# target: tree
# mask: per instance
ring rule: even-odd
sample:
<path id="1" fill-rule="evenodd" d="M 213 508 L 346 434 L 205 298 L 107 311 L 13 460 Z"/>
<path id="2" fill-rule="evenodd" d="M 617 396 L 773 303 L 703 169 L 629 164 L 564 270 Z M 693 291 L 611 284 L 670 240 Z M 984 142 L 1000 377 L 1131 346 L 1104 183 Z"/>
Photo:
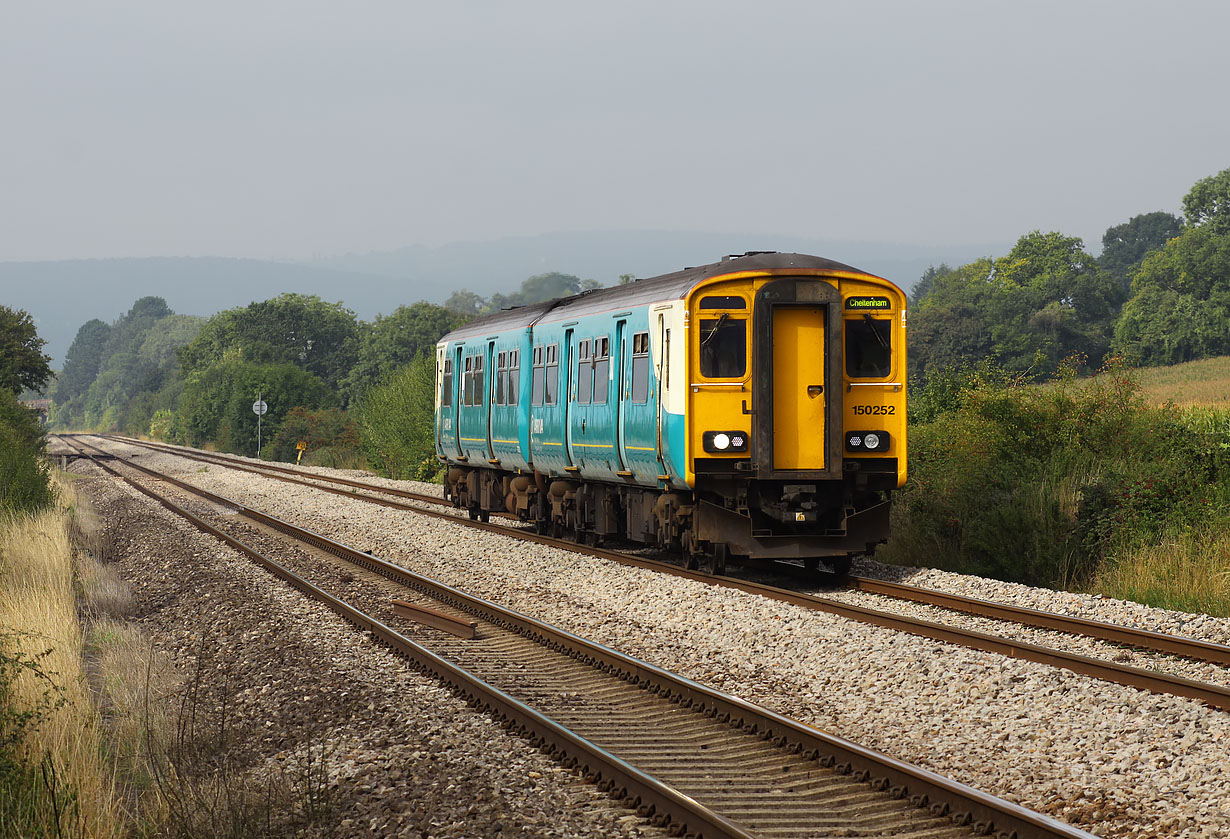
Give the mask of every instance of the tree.
<path id="1" fill-rule="evenodd" d="M 212 364 L 187 376 L 173 429 L 176 440 L 190 444 L 208 441 L 216 442 L 223 450 L 248 454 L 255 453 L 257 438 L 257 418 L 251 408 L 259 393 L 269 407 L 261 422 L 265 443 L 273 440 L 285 416 L 295 407 L 311 409 L 336 407 L 340 401 L 335 391 L 314 375 L 291 363 L 263 364 L 247 361 L 235 352 Z"/>
<path id="2" fill-rule="evenodd" d="M 428 356 L 421 356 L 409 366 L 401 369 L 389 380 L 367 392 L 358 405 L 356 411 L 361 451 L 369 464 L 384 475 L 395 478 L 429 480 L 438 476 L 442 467 L 435 454 L 434 424 L 435 374 L 434 360 Z"/>
<path id="3" fill-rule="evenodd" d="M 1097 262 L 1117 281 L 1125 300 L 1129 291 L 1132 277 L 1147 253 L 1162 248 L 1167 241 L 1180 235 L 1182 231 L 1182 219 L 1163 210 L 1132 217 L 1128 222 L 1108 228 L 1102 239 L 1103 250 Z"/>
<path id="4" fill-rule="evenodd" d="M 49 365 L 50 357 L 42 352 L 45 341 L 39 337 L 31 316 L 27 312 L 0 305 L 0 387 L 18 394 L 27 388 L 41 392 L 54 374 Z"/>
<path id="5" fill-rule="evenodd" d="M 1217 174 L 1205 178 L 1195 183 L 1182 201 L 1187 223 L 1196 227 L 1206 227 L 1212 232 L 1219 235 L 1230 235 L 1230 169 L 1226 169 Z"/>
<path id="6" fill-rule="evenodd" d="M 1175 364 L 1199 358 L 1230 354 L 1230 235 L 1218 235 L 1208 226 L 1194 227 L 1146 257 L 1133 281 L 1132 296 L 1125 305 L 1114 332 L 1114 348 L 1147 365 Z"/>
<path id="7" fill-rule="evenodd" d="M 59 403 L 64 403 L 85 393 L 97 376 L 102 356 L 102 351 L 110 332 L 110 326 L 99 319 L 92 319 L 80 327 L 66 355 L 63 369 L 58 376 L 52 392 L 53 399 Z"/>
<path id="8" fill-rule="evenodd" d="M 912 306 L 917 306 L 933 289 L 937 279 L 951 273 L 953 269 L 944 262 L 937 266 L 929 266 L 911 290 L 910 295 L 910 302 Z"/>
<path id="9" fill-rule="evenodd" d="M 399 306 L 390 316 L 380 316 L 362 332 L 357 362 L 342 382 L 349 401 L 353 400 L 400 368 L 410 364 L 416 357 L 433 350 L 440 337 L 464 322 L 464 318 L 444 307 L 419 301 L 409 306 Z"/>
<path id="10" fill-rule="evenodd" d="M 354 313 L 340 303 L 328 303 L 313 295 L 286 293 L 275 298 L 220 312 L 211 317 L 193 342 L 177 352 L 186 377 L 208 367 L 234 351 L 247 361 L 272 364 L 295 364 L 335 389 L 356 361 L 358 346 L 358 327 Z"/>
<path id="11" fill-rule="evenodd" d="M 1007 256 L 994 260 L 987 259 L 931 276 L 931 290 L 921 297 L 911 319 L 910 364 L 914 373 L 924 376 L 931 370 L 990 357 L 1011 372 L 1054 373 L 1065 358 L 1079 354 L 1096 363 L 1109 348 L 1112 322 L 1121 298 L 1112 278 L 1083 249 L 1081 239 L 1036 231 L 1022 237 Z"/>
<path id="12" fill-rule="evenodd" d="M 465 289 L 459 289 L 450 295 L 443 305 L 447 309 L 467 319 L 475 317 L 482 312 L 485 306 L 485 300 L 480 295 Z"/>

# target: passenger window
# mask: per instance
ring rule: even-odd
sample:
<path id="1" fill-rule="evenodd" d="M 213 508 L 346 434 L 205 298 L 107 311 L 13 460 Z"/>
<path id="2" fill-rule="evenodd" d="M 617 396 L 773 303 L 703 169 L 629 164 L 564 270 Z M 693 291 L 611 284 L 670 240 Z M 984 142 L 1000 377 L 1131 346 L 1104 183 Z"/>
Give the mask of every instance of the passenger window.
<path id="1" fill-rule="evenodd" d="M 453 372 L 451 358 L 445 358 L 443 362 L 443 372 L 440 399 L 442 406 L 450 406 L 452 402 Z"/>
<path id="2" fill-rule="evenodd" d="M 701 319 L 700 324 L 700 365 L 701 375 L 707 378 L 742 378 L 746 371 L 746 318 L 731 318 L 725 313 L 714 319 Z"/>
<path id="3" fill-rule="evenodd" d="M 534 406 L 543 405 L 545 391 L 544 346 L 533 347 L 532 395 L 531 402 Z"/>
<path id="4" fill-rule="evenodd" d="M 558 344 L 553 344 L 546 347 L 545 382 L 545 405 L 555 405 L 558 401 L 559 369 L 558 358 Z"/>
<path id="5" fill-rule="evenodd" d="M 638 403 L 644 403 L 648 401 L 649 343 L 649 336 L 648 332 L 633 334 L 631 369 L 631 401 Z"/>
<path id="6" fill-rule="evenodd" d="M 590 404 L 593 388 L 593 360 L 592 360 L 589 340 L 579 341 L 578 348 L 577 373 L 577 385 L 576 400 L 578 404 Z"/>
<path id="7" fill-rule="evenodd" d="M 846 374 L 852 378 L 882 378 L 891 375 L 892 369 L 891 338 L 892 321 L 888 319 L 877 319 L 865 313 L 862 320 L 845 320 L 845 346 Z"/>
<path id="8" fill-rule="evenodd" d="M 465 406 L 472 405 L 473 384 L 472 361 L 471 357 L 464 358 L 463 386 L 462 403 Z"/>
<path id="9" fill-rule="evenodd" d="M 520 376 L 519 359 L 519 349 L 508 351 L 508 363 L 507 382 L 505 396 L 507 405 L 516 406 L 519 400 L 519 380 Z"/>
<path id="10" fill-rule="evenodd" d="M 496 390 L 494 404 L 499 405 L 505 405 L 505 399 L 507 380 L 507 354 L 502 352 L 497 355 Z"/>
<path id="11" fill-rule="evenodd" d="M 482 356 L 477 356 L 473 358 L 474 366 L 473 405 L 482 405 L 484 402 L 484 378 L 483 371 L 484 361 Z"/>
<path id="12" fill-rule="evenodd" d="M 603 404 L 607 403 L 610 376 L 609 341 L 607 337 L 594 338 L 594 376 L 592 400 L 593 404 Z"/>

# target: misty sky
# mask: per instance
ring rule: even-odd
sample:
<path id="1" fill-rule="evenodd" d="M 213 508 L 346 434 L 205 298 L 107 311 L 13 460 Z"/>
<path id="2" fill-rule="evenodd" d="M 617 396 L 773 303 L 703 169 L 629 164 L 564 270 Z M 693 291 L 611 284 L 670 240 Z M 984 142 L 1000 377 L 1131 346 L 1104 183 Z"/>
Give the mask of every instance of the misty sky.
<path id="1" fill-rule="evenodd" d="M 114 0 L 106 3 L 0 2 L 0 261 L 125 256 L 234 256 L 292 258 L 556 231 L 638 229 L 764 233 L 925 244 L 1008 242 L 1035 228 L 1081 236 L 1096 254 L 1104 228 L 1153 209 L 1180 212 L 1180 199 L 1194 181 L 1230 166 L 1230 3 L 1120 0 L 1044 2 L 728 2 L 721 0 L 587 2 L 314 2 Z"/>

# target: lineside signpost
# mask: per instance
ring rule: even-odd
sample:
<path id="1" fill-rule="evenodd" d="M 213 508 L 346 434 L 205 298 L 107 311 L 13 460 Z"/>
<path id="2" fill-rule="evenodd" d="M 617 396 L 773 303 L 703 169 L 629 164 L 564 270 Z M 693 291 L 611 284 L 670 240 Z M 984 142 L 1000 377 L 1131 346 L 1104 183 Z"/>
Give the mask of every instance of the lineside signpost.
<path id="1" fill-rule="evenodd" d="M 252 404 L 252 409 L 258 418 L 258 436 L 257 459 L 261 458 L 260 449 L 261 451 L 261 419 L 268 409 L 267 403 L 261 399 L 261 395 L 258 391 L 258 399 Z"/>

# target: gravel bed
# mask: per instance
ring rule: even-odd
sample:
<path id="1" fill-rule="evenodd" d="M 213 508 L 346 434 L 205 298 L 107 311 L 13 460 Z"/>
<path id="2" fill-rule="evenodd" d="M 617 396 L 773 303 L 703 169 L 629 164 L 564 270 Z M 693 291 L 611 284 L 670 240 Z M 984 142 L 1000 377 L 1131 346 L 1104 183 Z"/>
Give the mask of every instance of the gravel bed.
<path id="1" fill-rule="evenodd" d="M 233 760 L 257 777 L 305 778 L 313 765 L 326 770 L 325 815 L 306 829 L 287 830 L 288 835 L 367 837 L 666 837 L 666 832 L 651 826 L 484 715 L 479 714 L 432 679 L 413 673 L 404 662 L 333 614 L 127 486 L 106 477 L 90 477 L 80 483 L 111 532 L 115 567 L 131 586 L 138 602 L 136 620 L 183 673 L 205 672 L 200 684 L 202 717 L 226 710 Z M 198 500 L 195 512 L 216 516 L 224 511 Z M 101 475 L 95 467 L 79 462 L 71 470 L 92 476 Z"/>
<path id="2" fill-rule="evenodd" d="M 1178 698 L 1153 695 L 1040 665 L 962 649 L 731 591 L 564 552 L 217 467 L 198 473 L 198 463 L 146 452 L 144 462 L 261 509 L 675 671 L 1108 837 L 1216 837 L 1230 834 L 1230 715 Z M 1226 620 L 1182 615 L 1114 601 L 929 571 L 911 573 L 881 566 L 881 575 L 968 595 L 1224 641 Z"/>

